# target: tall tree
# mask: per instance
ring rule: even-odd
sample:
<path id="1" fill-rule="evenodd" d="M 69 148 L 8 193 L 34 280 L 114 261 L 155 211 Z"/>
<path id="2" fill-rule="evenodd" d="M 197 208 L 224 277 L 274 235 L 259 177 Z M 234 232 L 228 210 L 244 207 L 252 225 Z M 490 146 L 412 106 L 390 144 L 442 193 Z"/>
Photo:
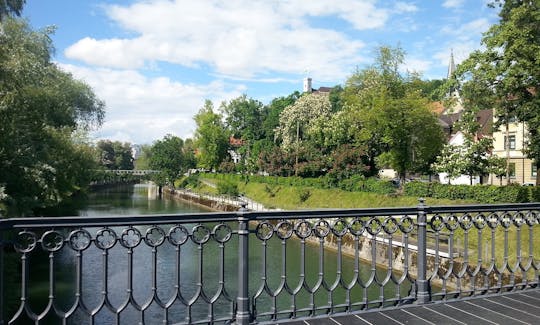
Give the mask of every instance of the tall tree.
<path id="1" fill-rule="evenodd" d="M 112 170 L 130 170 L 134 168 L 131 144 L 118 141 L 104 140 L 100 140 L 96 145 L 97 154 L 98 162 L 106 168 Z"/>
<path id="2" fill-rule="evenodd" d="M 50 36 L 52 30 L 34 31 L 23 21 L 9 18 L 2 22 L 3 31 L 0 35 L 0 110 L 0 186 L 4 188 L 4 201 L 10 215 L 28 214 L 35 208 L 56 202 L 87 185 L 85 174 L 91 170 L 86 164 L 91 155 L 83 145 L 76 142 L 74 136 L 78 129 L 87 129 L 101 124 L 104 114 L 104 103 L 97 98 L 90 87 L 58 68 L 51 60 L 53 48 Z"/>
<path id="3" fill-rule="evenodd" d="M 206 100 L 204 105 L 194 117 L 197 127 L 194 140 L 197 151 L 197 157 L 198 165 L 203 168 L 212 170 L 217 168 L 227 155 L 228 143 L 228 136 L 220 114 L 214 112 L 213 104 L 210 100 Z"/>
<path id="4" fill-rule="evenodd" d="M 485 49 L 473 52 L 458 68 L 458 80 L 461 87 L 463 96 L 468 100 L 469 104 L 485 108 L 490 107 L 495 108 L 498 126 L 504 125 L 513 119 L 525 123 L 528 131 L 528 144 L 526 150 L 527 155 L 536 162 L 536 167 L 540 172 L 540 63 L 540 7 L 540 3 L 536 1 L 505 1 L 495 0 L 490 6 L 500 8 L 498 23 L 493 25 L 483 36 L 482 41 Z M 540 173 L 537 173 L 537 185 L 540 185 Z"/>
<path id="5" fill-rule="evenodd" d="M 174 185 L 174 181 L 190 168 L 193 168 L 190 164 L 191 162 L 186 160 L 184 154 L 184 141 L 179 137 L 171 135 L 167 135 L 161 140 L 155 141 L 150 149 L 148 160 L 149 167 L 160 172 L 153 175 L 153 180 L 159 185 Z"/>
<path id="6" fill-rule="evenodd" d="M 1 0 L 0 3 L 0 23 L 6 19 L 7 17 L 14 16 L 20 16 L 22 12 L 23 7 L 26 1 L 27 0 Z M 0 30 L 1 32 L 1 27 Z"/>
<path id="7" fill-rule="evenodd" d="M 375 64 L 363 70 L 356 71 L 347 81 L 343 95 L 350 126 L 349 131 L 352 135 L 355 144 L 367 148 L 371 170 L 381 167 L 387 166 L 396 170 L 402 180 L 408 172 L 429 172 L 429 167 L 441 149 L 444 139 L 442 131 L 434 114 L 429 110 L 428 101 L 421 93 L 415 85 L 416 75 L 402 75 L 399 69 L 403 62 L 405 54 L 402 49 L 385 46 L 378 48 Z"/>

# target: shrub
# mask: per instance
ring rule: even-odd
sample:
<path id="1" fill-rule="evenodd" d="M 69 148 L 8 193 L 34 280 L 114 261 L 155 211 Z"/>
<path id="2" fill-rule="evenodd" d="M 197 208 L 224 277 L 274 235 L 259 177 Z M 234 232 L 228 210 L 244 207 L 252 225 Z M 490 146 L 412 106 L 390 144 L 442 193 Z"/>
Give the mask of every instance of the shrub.
<path id="1" fill-rule="evenodd" d="M 308 200 L 311 196 L 311 191 L 307 189 L 302 189 L 298 192 L 299 198 L 300 203 L 302 203 Z"/>
<path id="2" fill-rule="evenodd" d="M 239 192 L 237 184 L 227 180 L 222 180 L 224 181 L 219 181 L 217 184 L 217 188 L 218 194 L 222 194 L 232 196 L 238 196 Z"/>
<path id="3" fill-rule="evenodd" d="M 534 202 L 540 202 L 540 186 L 535 186 L 531 188 L 530 187 L 531 201 Z"/>

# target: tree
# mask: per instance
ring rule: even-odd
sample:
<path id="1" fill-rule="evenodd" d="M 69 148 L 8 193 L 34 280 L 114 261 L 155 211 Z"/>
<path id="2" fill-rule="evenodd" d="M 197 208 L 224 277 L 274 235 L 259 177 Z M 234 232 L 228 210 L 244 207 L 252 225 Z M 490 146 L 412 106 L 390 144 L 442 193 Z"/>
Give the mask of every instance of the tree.
<path id="1" fill-rule="evenodd" d="M 514 118 L 526 125 L 528 132 L 528 142 L 526 153 L 536 163 L 536 167 L 540 172 L 540 100 L 539 96 L 540 72 L 540 9 L 540 3 L 536 1 L 505 1 L 495 0 L 490 6 L 500 8 L 498 23 L 493 25 L 483 36 L 482 41 L 485 49 L 473 52 L 459 67 L 457 74 L 463 97 L 472 105 L 495 108 L 498 126 L 504 125 Z M 540 185 L 540 173 L 537 173 L 537 185 Z"/>
<path id="2" fill-rule="evenodd" d="M 119 141 L 101 140 L 96 144 L 97 157 L 101 165 L 110 170 L 132 170 L 134 167 L 134 160 L 132 154 L 131 144 L 127 143 L 123 143 Z"/>
<path id="3" fill-rule="evenodd" d="M 480 126 L 476 119 L 477 111 L 473 109 L 467 109 L 462 115 L 461 119 L 457 125 L 464 137 L 463 144 L 457 145 L 447 144 L 438 158 L 434 166 L 438 172 L 447 173 L 449 182 L 453 178 L 463 175 L 469 175 L 470 185 L 473 185 L 473 176 L 481 176 L 489 173 L 500 161 L 496 158 L 489 156 L 493 146 L 493 139 L 488 137 L 483 137 L 479 135 Z"/>
<path id="4" fill-rule="evenodd" d="M 0 106 L 0 186 L 4 187 L 4 203 L 9 215 L 18 215 L 29 214 L 36 208 L 57 203 L 64 198 L 86 187 L 88 183 L 92 155 L 86 144 L 77 142 L 76 130 L 87 130 L 102 123 L 104 112 L 104 103 L 97 98 L 90 87 L 58 68 L 51 60 L 53 48 L 50 36 L 52 30 L 34 31 L 23 21 L 9 18 L 2 22 L 3 31 L 0 35 Z"/>
<path id="5" fill-rule="evenodd" d="M 279 121 L 281 114 L 285 108 L 291 106 L 302 96 L 297 90 L 291 94 L 285 97 L 274 98 L 270 103 L 265 109 L 264 120 L 262 124 L 262 128 L 264 132 L 264 137 L 270 141 L 275 142 L 276 138 L 275 131 L 279 126 Z"/>
<path id="6" fill-rule="evenodd" d="M 435 115 L 430 111 L 427 98 L 423 97 L 415 83 L 417 79 L 416 75 L 400 75 L 399 68 L 404 59 L 404 53 L 402 49 L 383 46 L 377 49 L 377 55 L 374 65 L 363 70 L 357 71 L 348 79 L 343 93 L 347 118 L 350 122 L 349 131 L 355 145 L 365 147 L 370 161 L 370 170 L 375 171 L 377 167 L 389 166 L 395 170 L 403 180 L 407 172 L 418 172 L 429 173 L 429 167 L 442 148 L 444 137 Z"/>
<path id="7" fill-rule="evenodd" d="M 23 7 L 26 1 L 27 0 L 3 0 L 1 1 L 0 2 L 0 23 L 6 19 L 7 17 L 14 16 L 20 16 L 22 12 Z"/>
<path id="8" fill-rule="evenodd" d="M 168 185 L 174 185 L 174 181 L 189 169 L 193 167 L 190 163 L 190 161 L 185 159 L 184 150 L 184 142 L 181 138 L 168 134 L 161 140 L 155 141 L 150 149 L 148 160 L 149 167 L 153 170 L 157 170 L 160 172 L 154 175 L 153 174 L 153 179 L 159 186 Z"/>
<path id="9" fill-rule="evenodd" d="M 228 144 L 228 138 L 226 130 L 223 124 L 221 115 L 215 113 L 212 102 L 208 100 L 206 100 L 205 104 L 194 117 L 197 127 L 194 140 L 195 145 L 198 151 L 197 156 L 198 166 L 209 170 L 216 169 L 225 158 L 227 154 Z"/>

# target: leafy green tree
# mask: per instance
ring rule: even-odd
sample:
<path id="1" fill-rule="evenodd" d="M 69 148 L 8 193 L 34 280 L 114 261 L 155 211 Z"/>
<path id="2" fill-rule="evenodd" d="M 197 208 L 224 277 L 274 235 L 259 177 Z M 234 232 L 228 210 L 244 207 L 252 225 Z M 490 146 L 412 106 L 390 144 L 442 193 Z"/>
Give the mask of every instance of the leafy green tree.
<path id="1" fill-rule="evenodd" d="M 8 17 L 13 16 L 20 16 L 22 12 L 23 7 L 26 1 L 27 0 L 4 0 L 0 1 L 0 23 Z"/>
<path id="2" fill-rule="evenodd" d="M 297 91 L 296 91 L 287 96 L 283 97 L 274 98 L 266 108 L 262 128 L 264 132 L 264 137 L 270 141 L 275 142 L 276 138 L 275 131 L 279 126 L 280 116 L 284 109 L 292 105 L 300 98 L 301 94 Z"/>
<path id="3" fill-rule="evenodd" d="M 127 143 L 123 143 L 119 141 L 101 140 L 96 144 L 96 148 L 98 159 L 101 165 L 110 170 L 132 170 L 134 167 L 134 160 L 132 154 L 131 144 Z"/>
<path id="4" fill-rule="evenodd" d="M 212 101 L 206 100 L 205 104 L 194 117 L 197 127 L 194 140 L 195 146 L 198 151 L 197 156 L 198 166 L 209 170 L 216 169 L 225 158 L 227 154 L 228 144 L 228 138 L 226 129 L 222 121 L 222 116 L 214 112 Z"/>
<path id="5" fill-rule="evenodd" d="M 225 117 L 225 125 L 235 138 L 239 138 L 249 142 L 253 142 L 262 138 L 262 132 L 261 125 L 263 118 L 263 111 L 264 105 L 260 102 L 251 98 L 247 98 L 246 94 L 221 104 L 220 109 Z"/>
<path id="6" fill-rule="evenodd" d="M 4 187 L 4 203 L 9 215 L 17 215 L 30 214 L 34 209 L 55 203 L 88 185 L 89 165 L 93 158 L 86 144 L 78 143 L 75 135 L 78 129 L 84 130 L 101 124 L 104 114 L 104 103 L 97 98 L 90 87 L 58 68 L 51 60 L 53 48 L 50 36 L 51 30 L 33 31 L 25 21 L 8 18 L 1 22 L 4 31 L 0 35 L 0 115 L 0 186 Z"/>
<path id="7" fill-rule="evenodd" d="M 540 170 L 540 100 L 539 95 L 540 73 L 540 20 L 540 3 L 536 1 L 505 1 L 495 0 L 490 6 L 500 8 L 498 23 L 493 25 L 484 35 L 482 41 L 484 49 L 473 52 L 458 68 L 457 79 L 457 86 L 461 88 L 462 96 L 467 100 L 469 105 L 483 108 L 494 107 L 498 126 L 504 125 L 515 119 L 526 124 L 528 132 L 528 144 L 526 150 L 527 155 L 536 162 L 536 168 Z M 537 185 L 540 185 L 540 173 L 537 173 Z"/>
<path id="8" fill-rule="evenodd" d="M 191 162 L 185 159 L 184 150 L 184 141 L 179 137 L 171 135 L 167 135 L 161 140 L 155 141 L 150 149 L 148 160 L 149 166 L 152 170 L 157 170 L 160 172 L 152 176 L 154 181 L 160 186 L 167 185 L 173 185 L 175 180 L 178 178 L 190 168 L 192 168 Z"/>
<path id="9" fill-rule="evenodd" d="M 365 147 L 370 163 L 370 170 L 375 171 L 377 166 L 388 166 L 396 170 L 402 180 L 408 172 L 418 172 L 429 173 L 429 167 L 441 150 L 444 141 L 444 137 L 435 115 L 430 111 L 427 100 L 413 83 L 417 79 L 415 75 L 401 75 L 399 68 L 405 58 L 403 50 L 386 46 L 379 47 L 374 65 L 363 70 L 357 71 L 347 81 L 343 94 L 349 126 L 348 130 L 353 138 L 353 144 Z"/>
<path id="10" fill-rule="evenodd" d="M 494 165 L 500 162 L 489 155 L 493 147 L 493 139 L 489 137 L 481 137 L 479 134 L 480 124 L 476 121 L 477 111 L 473 109 L 469 109 L 463 113 L 458 126 L 464 137 L 463 144 L 458 144 L 454 145 L 450 144 L 445 145 L 441 155 L 438 158 L 435 164 L 435 169 L 439 172 L 448 173 L 449 179 L 465 175 L 469 176 L 471 186 L 473 182 L 473 177 L 485 175 L 489 173 Z"/>

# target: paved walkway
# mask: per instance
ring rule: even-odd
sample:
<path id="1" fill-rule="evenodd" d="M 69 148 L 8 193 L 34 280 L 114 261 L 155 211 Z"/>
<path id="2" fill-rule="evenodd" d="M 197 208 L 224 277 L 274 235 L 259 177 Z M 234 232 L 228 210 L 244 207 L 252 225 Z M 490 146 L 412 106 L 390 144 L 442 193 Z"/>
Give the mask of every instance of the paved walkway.
<path id="1" fill-rule="evenodd" d="M 540 289 L 529 290 L 509 293 L 442 303 L 434 303 L 421 306 L 411 305 L 388 309 L 362 312 L 353 314 L 311 319 L 279 322 L 280 324 L 295 325 L 358 325 L 381 324 L 389 325 L 398 324 L 469 324 L 473 325 L 494 324 L 508 325 L 517 324 L 540 324 Z"/>

